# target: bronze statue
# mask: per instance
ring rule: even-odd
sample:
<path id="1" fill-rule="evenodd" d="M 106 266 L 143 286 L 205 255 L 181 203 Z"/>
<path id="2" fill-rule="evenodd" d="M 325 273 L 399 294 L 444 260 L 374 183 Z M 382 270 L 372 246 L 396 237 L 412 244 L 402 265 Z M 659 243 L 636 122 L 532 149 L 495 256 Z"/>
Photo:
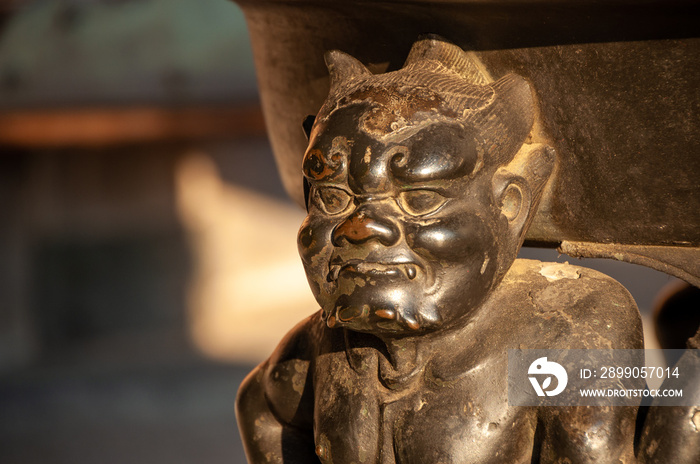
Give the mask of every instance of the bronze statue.
<path id="1" fill-rule="evenodd" d="M 307 277 L 321 310 L 294 328 L 267 361 L 250 374 L 239 391 L 237 412 L 248 459 L 254 463 L 636 463 L 634 441 L 637 407 L 575 407 L 545 408 L 508 406 L 506 376 L 508 349 L 565 348 L 643 348 L 642 325 L 633 299 L 621 285 L 601 273 L 576 266 L 515 259 L 556 161 L 555 153 L 533 129 L 537 111 L 529 83 L 513 73 L 494 81 L 477 60 L 454 45 L 432 36 L 416 42 L 401 70 L 375 75 L 350 56 L 334 50 L 325 56 L 331 76 L 330 94 L 313 123 L 303 164 L 308 213 L 297 238 Z"/>

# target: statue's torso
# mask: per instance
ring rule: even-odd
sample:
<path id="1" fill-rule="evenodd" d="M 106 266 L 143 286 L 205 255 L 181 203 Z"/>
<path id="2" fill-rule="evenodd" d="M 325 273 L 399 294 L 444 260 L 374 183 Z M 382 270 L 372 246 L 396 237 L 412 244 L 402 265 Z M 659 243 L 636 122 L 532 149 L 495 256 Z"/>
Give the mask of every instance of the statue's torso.
<path id="1" fill-rule="evenodd" d="M 533 440 L 535 415 L 533 410 L 525 408 L 509 408 L 507 402 L 506 374 L 507 360 L 502 356 L 481 359 L 478 363 L 457 376 L 444 376 L 433 371 L 430 362 L 403 381 L 392 382 L 382 368 L 388 364 L 382 354 L 370 349 L 363 349 L 353 364 L 344 351 L 328 352 L 318 357 L 314 382 L 315 400 L 315 442 L 323 463 L 371 463 L 375 464 L 475 463 L 530 462 Z"/>
<path id="2" fill-rule="evenodd" d="M 437 341 L 438 336 L 426 336 L 422 341 L 431 349 L 407 363 L 401 363 L 404 373 L 402 378 L 389 363 L 386 349 L 361 334 L 340 329 L 320 328 L 318 315 L 311 324 L 317 328 L 309 332 L 315 348 L 311 365 L 312 387 L 306 391 L 313 396 L 313 433 L 316 450 L 323 463 L 419 464 L 528 463 L 539 450 L 535 434 L 541 418 L 535 408 L 509 406 L 507 395 L 507 353 L 509 349 L 575 348 L 584 349 L 607 347 L 638 348 L 641 331 L 639 323 L 629 327 L 617 323 L 618 318 L 629 321 L 637 311 L 627 292 L 609 278 L 585 269 L 569 266 L 569 276 L 549 283 L 539 271 L 546 263 L 519 260 L 481 314 L 475 330 L 466 329 Z M 629 314 L 616 314 L 607 310 L 611 305 Z M 570 416 L 587 423 L 572 410 Z"/>

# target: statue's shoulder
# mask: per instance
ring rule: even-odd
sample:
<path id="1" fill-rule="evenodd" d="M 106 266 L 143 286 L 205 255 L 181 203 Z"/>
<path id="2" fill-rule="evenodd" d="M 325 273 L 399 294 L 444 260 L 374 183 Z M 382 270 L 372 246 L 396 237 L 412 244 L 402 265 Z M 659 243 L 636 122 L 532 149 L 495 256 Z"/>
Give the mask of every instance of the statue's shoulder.
<path id="1" fill-rule="evenodd" d="M 641 318 L 635 302 L 627 289 L 614 279 L 595 270 L 566 263 L 553 263 L 519 259 L 515 261 L 501 283 L 503 298 L 508 301 L 507 306 L 511 316 L 536 330 L 540 334 L 535 340 L 554 346 L 573 348 L 643 348 L 643 340 Z"/>
<path id="2" fill-rule="evenodd" d="M 282 365 L 292 362 L 308 362 L 314 357 L 318 349 L 318 342 L 322 337 L 322 333 L 325 329 L 325 325 L 322 320 L 320 310 L 300 322 L 286 334 L 280 342 L 268 361 L 269 366 Z"/>
<path id="3" fill-rule="evenodd" d="M 265 395 L 277 417 L 290 424 L 300 421 L 297 409 L 311 411 L 311 408 L 298 408 L 308 395 L 304 393 L 313 388 L 312 384 L 313 370 L 312 366 L 319 350 L 319 342 L 323 337 L 322 333 L 325 327 L 319 311 L 300 322 L 283 338 L 268 360 L 260 366 Z M 311 417 L 305 419 L 311 420 Z"/>

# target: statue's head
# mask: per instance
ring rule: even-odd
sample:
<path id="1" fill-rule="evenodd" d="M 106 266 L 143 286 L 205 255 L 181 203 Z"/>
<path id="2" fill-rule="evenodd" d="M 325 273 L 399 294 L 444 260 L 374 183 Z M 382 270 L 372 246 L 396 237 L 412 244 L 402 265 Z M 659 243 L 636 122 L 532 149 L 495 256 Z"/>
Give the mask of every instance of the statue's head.
<path id="1" fill-rule="evenodd" d="M 331 90 L 310 131 L 310 143 L 303 160 L 308 214 L 299 232 L 298 243 L 308 279 L 329 327 L 346 327 L 360 331 L 391 335 L 413 334 L 458 324 L 472 315 L 501 280 L 515 258 L 554 163 L 554 151 L 542 145 L 526 143 L 532 129 L 535 111 L 531 89 L 524 79 L 511 74 L 493 82 L 477 60 L 454 45 L 433 37 L 416 42 L 402 70 L 378 75 L 371 74 L 358 60 L 335 50 L 325 56 L 331 76 Z"/>

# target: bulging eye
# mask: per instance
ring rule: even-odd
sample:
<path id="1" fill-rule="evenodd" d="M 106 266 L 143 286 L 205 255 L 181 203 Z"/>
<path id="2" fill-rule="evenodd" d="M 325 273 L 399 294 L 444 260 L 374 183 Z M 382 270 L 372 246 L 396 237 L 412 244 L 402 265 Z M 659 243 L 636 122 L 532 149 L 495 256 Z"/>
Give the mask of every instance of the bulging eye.
<path id="1" fill-rule="evenodd" d="M 344 190 L 338 188 L 323 186 L 325 187 L 320 187 L 315 190 L 315 195 L 317 203 L 324 212 L 331 215 L 339 214 L 347 209 L 352 198 L 351 195 Z"/>
<path id="2" fill-rule="evenodd" d="M 430 190 L 418 189 L 401 192 L 398 199 L 399 206 L 407 213 L 414 216 L 421 216 L 429 214 L 438 210 L 448 199 L 437 192 Z"/>

